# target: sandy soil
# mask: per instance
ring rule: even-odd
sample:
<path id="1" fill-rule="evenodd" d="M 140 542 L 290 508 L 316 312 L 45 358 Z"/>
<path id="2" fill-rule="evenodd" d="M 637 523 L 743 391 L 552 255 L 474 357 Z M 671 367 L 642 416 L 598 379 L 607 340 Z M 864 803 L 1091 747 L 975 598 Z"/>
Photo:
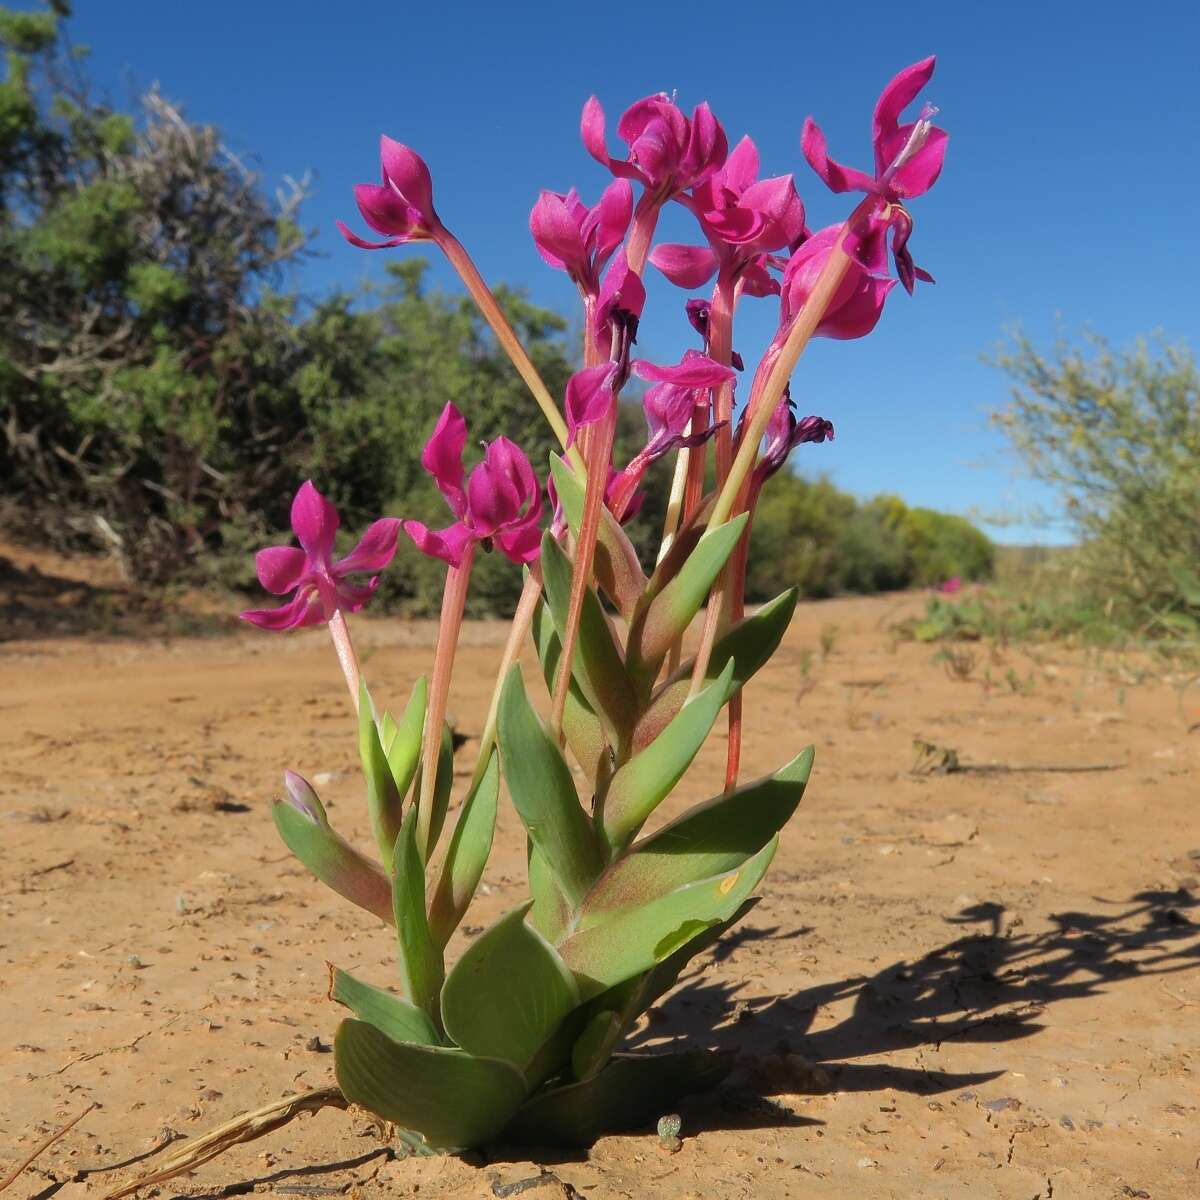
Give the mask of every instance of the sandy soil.
<path id="1" fill-rule="evenodd" d="M 968 680 L 953 679 L 924 646 L 890 644 L 888 624 L 921 604 L 919 596 L 831 602 L 802 608 L 785 645 L 749 691 L 746 763 L 764 772 L 809 740 L 819 748 L 810 793 L 784 839 L 763 902 L 703 972 L 661 1003 L 638 1045 L 688 1038 L 740 1052 L 739 1068 L 722 1090 L 684 1106 L 683 1151 L 665 1155 L 653 1133 L 603 1138 L 587 1155 L 481 1161 L 393 1158 L 368 1122 L 334 1110 L 309 1117 L 165 1186 L 160 1193 L 487 1197 L 548 1170 L 531 1195 L 603 1198 L 1145 1197 L 1179 1200 L 1200 1194 L 1200 843 L 1197 692 L 1130 665 L 1057 650 L 1010 650 L 995 664 L 980 646 Z M 103 1196 L 172 1134 L 193 1136 L 242 1111 L 332 1079 L 328 1045 L 339 1015 L 324 996 L 327 959 L 385 984 L 393 975 L 390 935 L 313 883 L 277 841 L 267 808 L 284 765 L 315 778 L 344 833 L 368 841 L 349 707 L 322 631 L 150 641 L 81 638 L 0 642 L 0 1012 L 0 1176 L 48 1132 L 95 1101 L 99 1106 L 12 1185 L 11 1197 Z M 396 703 L 430 658 L 430 625 L 376 620 L 361 626 L 367 671 L 376 692 Z M 502 627 L 482 623 L 468 628 L 453 711 L 464 733 L 480 730 Z M 469 929 L 478 929 L 522 896 L 522 836 L 510 810 Z M 914 775 L 914 738 L 957 750 L 963 764 L 1013 769 Z M 716 740 L 685 780 L 679 802 L 697 800 L 719 785 L 724 745 Z M 1114 769 L 1076 773 L 1043 769 L 1101 765 Z"/>

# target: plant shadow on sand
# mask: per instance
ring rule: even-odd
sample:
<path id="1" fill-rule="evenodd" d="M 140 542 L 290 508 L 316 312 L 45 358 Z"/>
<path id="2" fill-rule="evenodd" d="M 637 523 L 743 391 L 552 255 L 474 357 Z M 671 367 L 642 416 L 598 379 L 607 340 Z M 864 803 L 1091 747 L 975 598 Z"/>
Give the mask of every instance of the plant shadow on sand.
<path id="1" fill-rule="evenodd" d="M 950 924 L 978 927 L 915 959 L 895 961 L 874 975 L 850 978 L 793 993 L 738 1001 L 739 985 L 694 975 L 664 1001 L 632 1039 L 632 1050 L 666 1049 L 677 1038 L 692 1048 L 736 1051 L 740 1065 L 726 1085 L 698 1101 L 688 1118 L 689 1129 L 811 1124 L 769 1098 L 774 1095 L 811 1091 L 896 1091 L 933 1095 L 984 1083 L 1005 1073 L 1004 1052 L 998 1048 L 996 1069 L 968 1074 L 858 1060 L 957 1041 L 996 1045 L 1036 1035 L 1043 1027 L 1037 1019 L 1051 1004 L 1094 996 L 1131 977 L 1175 974 L 1200 967 L 1200 898 L 1187 891 L 1142 891 L 1123 904 L 1101 900 L 1112 909 L 1104 913 L 1066 912 L 1051 915 L 1052 929 L 1033 934 L 1005 928 L 1003 906 L 982 902 L 949 919 Z M 725 937 L 715 953 L 724 959 L 752 941 L 800 938 L 807 930 L 745 929 Z M 812 1028 L 821 1008 L 850 1001 L 851 1013 L 832 1027 Z"/>

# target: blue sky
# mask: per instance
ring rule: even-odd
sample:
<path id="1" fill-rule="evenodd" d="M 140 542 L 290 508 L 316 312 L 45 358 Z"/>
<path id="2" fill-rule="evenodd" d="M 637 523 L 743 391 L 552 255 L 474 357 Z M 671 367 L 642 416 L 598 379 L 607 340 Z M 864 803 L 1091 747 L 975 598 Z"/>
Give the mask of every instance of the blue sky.
<path id="1" fill-rule="evenodd" d="M 1003 514 L 1017 523 L 990 529 L 1001 540 L 1064 540 L 1065 529 L 1031 526 L 1027 513 L 1054 506 L 1053 497 L 1017 475 L 1017 465 L 986 419 L 1007 393 L 1006 379 L 980 359 L 1016 321 L 1042 343 L 1089 326 L 1121 343 L 1158 328 L 1174 339 L 1194 336 L 1200 251 L 1193 224 L 1200 179 L 1196 48 L 1200 43 L 1200 6 L 1186 0 L 966 3 L 822 5 L 668 0 L 654 4 L 355 3 L 267 0 L 164 4 L 159 0 L 77 0 L 72 37 L 92 48 L 91 74 L 119 104 L 156 82 L 196 120 L 218 124 L 233 149 L 255 161 L 269 183 L 311 170 L 314 190 L 306 212 L 322 256 L 305 266 L 299 283 L 312 295 L 379 276 L 383 258 L 347 247 L 332 227 L 336 217 L 356 221 L 350 185 L 377 179 L 377 135 L 384 131 L 420 151 L 433 170 L 439 212 L 472 252 L 485 276 L 525 287 L 536 301 L 571 311 L 573 289 L 538 258 L 527 233 L 527 214 L 539 187 L 578 187 L 592 200 L 608 179 L 578 143 L 579 107 L 594 90 L 613 125 L 625 105 L 652 91 L 674 90 L 687 108 L 707 98 L 734 141 L 747 131 L 757 140 L 766 174 L 794 172 L 814 228 L 841 218 L 846 199 L 829 195 L 799 156 L 798 129 L 809 112 L 824 126 L 835 158 L 868 166 L 870 113 L 880 88 L 897 69 L 932 52 L 940 61 L 928 93 L 951 137 L 946 169 L 935 190 L 913 204 L 915 258 L 939 279 L 912 299 L 896 290 L 877 332 L 861 342 L 815 344 L 793 381 L 799 408 L 831 417 L 839 435 L 832 445 L 804 447 L 805 462 L 856 493 L 896 492 L 910 502 L 974 515 Z M 659 279 L 652 288 L 640 349 L 648 357 L 672 361 L 693 338 L 682 316 L 683 294 Z M 744 303 L 735 341 L 747 358 L 768 339 L 777 315 L 774 300 Z M 697 241 L 682 210 L 663 226 L 668 240 Z"/>

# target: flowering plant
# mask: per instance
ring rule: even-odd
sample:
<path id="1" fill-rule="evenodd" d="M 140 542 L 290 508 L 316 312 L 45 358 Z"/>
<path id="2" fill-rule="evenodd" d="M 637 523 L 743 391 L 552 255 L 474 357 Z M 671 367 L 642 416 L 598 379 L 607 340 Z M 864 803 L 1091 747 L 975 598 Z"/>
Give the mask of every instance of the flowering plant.
<path id="1" fill-rule="evenodd" d="M 421 456 L 454 518 L 444 529 L 389 518 L 374 522 L 348 556 L 333 558 L 338 513 L 310 482 L 298 490 L 291 517 L 301 548 L 268 548 L 258 555 L 258 577 L 270 592 L 294 595 L 283 607 L 242 614 L 267 630 L 327 623 L 358 714 L 359 747 L 377 856 L 369 856 L 336 834 L 312 786 L 289 770 L 274 821 L 292 852 L 330 888 L 396 929 L 400 994 L 332 970 L 331 996 L 351 1011 L 335 1036 L 336 1076 L 344 1096 L 440 1147 L 473 1147 L 495 1139 L 570 1144 L 653 1117 L 678 1094 L 715 1081 L 727 1064 L 709 1055 L 622 1056 L 621 1039 L 689 961 L 745 915 L 810 776 L 811 746 L 765 777 L 741 783 L 741 688 L 780 645 L 797 599 L 794 588 L 746 616 L 743 603 L 749 531 L 761 490 L 798 445 L 833 438 L 829 420 L 795 414 L 788 380 L 812 336 L 853 339 L 871 332 L 897 279 L 908 292 L 931 277 L 911 259 L 908 201 L 930 188 L 940 172 L 947 142 L 928 105 L 909 123 L 900 116 L 932 76 L 932 57 L 905 69 L 886 86 L 873 114 L 874 173 L 837 164 L 810 118 L 800 137 L 804 156 L 831 191 L 864 193 L 844 221 L 812 233 L 791 175 L 759 179 L 759 153 L 748 137 L 729 150 L 725 130 L 704 103 L 689 116 L 663 94 L 634 103 L 616 125 L 627 154 L 610 156 L 602 108 L 594 97 L 583 107 L 583 145 L 615 177 L 591 208 L 574 191 L 540 193 L 529 219 L 536 250 L 577 285 L 584 311 L 582 362 L 560 400 L 551 396 L 470 257 L 437 214 L 427 164 L 407 146 L 382 139 L 382 182 L 354 189 L 363 221 L 383 239 L 372 243 L 341 227 L 349 242 L 373 250 L 432 240 L 457 270 L 561 442 L 544 484 L 520 447 L 500 436 L 467 474 L 468 419 L 447 403 Z M 399 716 L 381 707 L 362 679 L 345 616 L 364 606 L 404 532 L 417 551 L 446 562 L 446 584 L 432 676 L 418 681 Z M 445 714 L 473 561 L 479 547 L 499 550 L 526 572 L 472 774 L 449 831 L 454 752 Z M 528 899 L 478 936 L 452 966 L 444 952 L 476 893 L 491 849 L 502 780 L 528 835 Z M 711 296 L 682 306 L 703 344 L 666 366 L 634 357 L 647 263 L 684 289 L 712 284 Z M 648 833 L 657 809 L 683 777 L 724 710 L 729 731 L 724 790 Z M 660 553 L 647 574 L 622 526 L 637 515 L 647 466 L 669 453 L 676 459 Z M 734 318 L 742 299 L 778 297 L 780 323 L 737 408 L 733 398 L 744 364 L 734 349 Z M 619 397 L 633 377 L 645 382 L 646 446 L 627 463 L 612 462 Z M 652 245 L 659 213 L 672 202 L 694 214 L 704 245 Z M 532 635 L 549 697 L 549 719 L 539 717 L 517 659 Z M 682 649 L 694 623 L 700 628 L 691 657 Z"/>

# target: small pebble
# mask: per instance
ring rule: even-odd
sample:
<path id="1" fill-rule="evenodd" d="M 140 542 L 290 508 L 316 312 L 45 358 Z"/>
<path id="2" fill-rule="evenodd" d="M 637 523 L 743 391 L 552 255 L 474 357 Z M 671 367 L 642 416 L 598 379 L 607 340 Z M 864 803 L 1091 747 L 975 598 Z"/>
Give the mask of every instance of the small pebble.
<path id="1" fill-rule="evenodd" d="M 1071 1117 L 1067 1115 L 1064 1115 L 1060 1117 L 1059 1123 L 1061 1127 L 1069 1131 L 1073 1131 L 1076 1127 Z"/>
<path id="2" fill-rule="evenodd" d="M 1001 1097 L 984 1102 L 983 1107 L 990 1112 L 1000 1112 L 1008 1110 L 1019 1111 L 1022 1106 L 1020 1101 L 1014 1097 Z"/>
<path id="3" fill-rule="evenodd" d="M 864 1169 L 876 1168 L 880 1165 L 877 1161 L 869 1157 L 864 1156 L 857 1161 L 857 1168 Z"/>

